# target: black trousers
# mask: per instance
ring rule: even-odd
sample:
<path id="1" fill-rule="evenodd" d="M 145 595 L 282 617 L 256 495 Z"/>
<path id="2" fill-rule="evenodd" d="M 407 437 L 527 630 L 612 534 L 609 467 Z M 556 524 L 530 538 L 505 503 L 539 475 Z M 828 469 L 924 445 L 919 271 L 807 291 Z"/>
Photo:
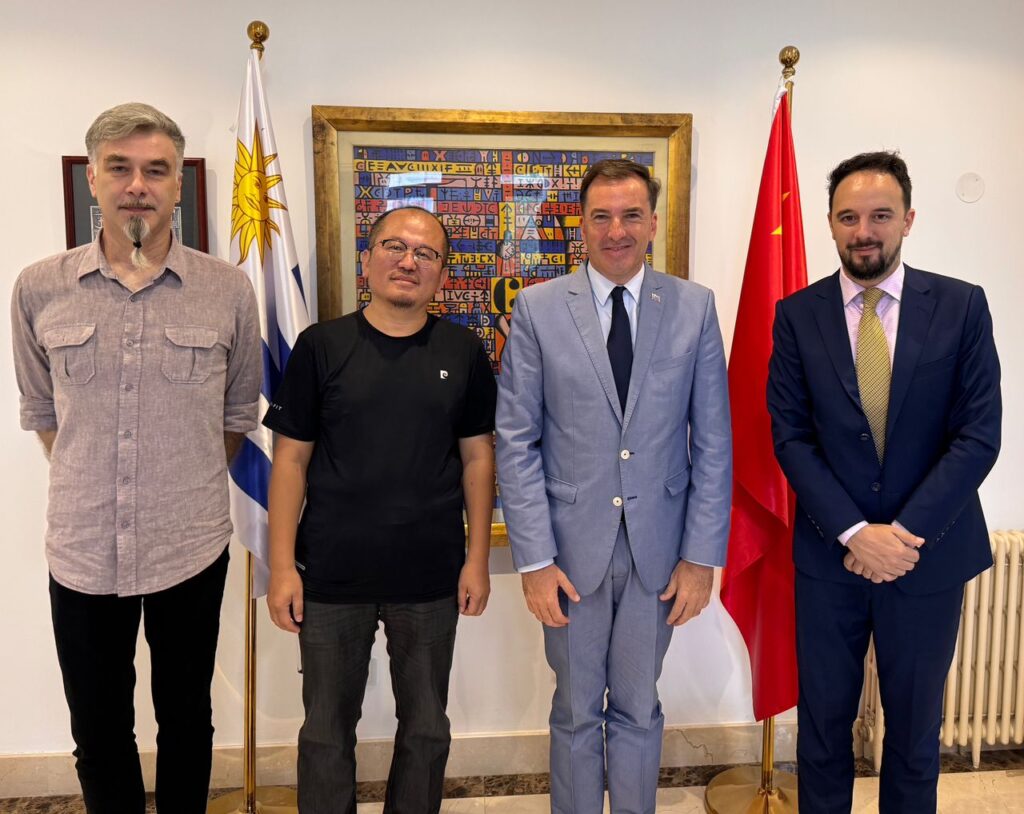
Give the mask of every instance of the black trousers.
<path id="1" fill-rule="evenodd" d="M 219 626 L 219 618 L 228 562 L 227 548 L 214 563 L 195 576 L 166 590 L 141 596 L 91 595 L 68 589 L 50 577 L 51 610 L 58 657 L 71 718 L 77 770 L 88 814 L 144 814 L 145 794 L 134 730 L 135 651 L 140 619 L 144 616 L 144 631 L 151 653 L 152 698 L 158 727 L 156 796 L 157 810 L 163 814 L 200 814 L 206 811 L 210 773 L 213 729 L 210 692 Z"/>
<path id="2" fill-rule="evenodd" d="M 795 584 L 799 686 L 797 758 L 800 812 L 810 814 L 847 814 L 851 811 L 854 770 L 851 729 L 856 716 L 863 683 L 863 665 L 871 634 L 874 638 L 880 693 L 886 716 L 878 807 L 880 814 L 935 814 L 939 763 L 939 735 L 943 689 L 955 648 L 963 595 L 963 585 L 925 596 L 905 595 L 896 582 L 876 585 L 864 579 L 861 584 L 833 583 L 809 577 L 797 571 Z"/>
<path id="3" fill-rule="evenodd" d="M 390 814 L 427 814 L 440 811 L 444 775 L 450 744 L 450 725 L 446 713 L 449 680 L 458 615 L 455 596 L 436 601 L 413 604 L 331 604 L 306 601 L 299 638 L 302 658 L 305 720 L 298 737 L 298 806 L 301 814 L 355 814 L 356 732 L 366 686 L 371 649 L 379 622 L 383 622 L 398 722 L 394 752 L 385 793 L 384 813 Z"/>

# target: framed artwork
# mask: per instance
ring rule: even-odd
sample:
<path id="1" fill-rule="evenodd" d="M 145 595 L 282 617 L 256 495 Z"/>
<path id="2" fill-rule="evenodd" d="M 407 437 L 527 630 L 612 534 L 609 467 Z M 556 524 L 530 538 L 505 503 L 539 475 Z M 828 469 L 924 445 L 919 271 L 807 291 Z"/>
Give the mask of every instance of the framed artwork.
<path id="1" fill-rule="evenodd" d="M 358 259 L 374 221 L 385 211 L 414 203 L 438 215 L 452 238 L 448 280 L 429 309 L 478 333 L 498 374 L 515 295 L 525 287 L 574 271 L 586 258 L 580 231 L 579 184 L 589 165 L 607 157 L 629 157 L 650 168 L 663 185 L 657 211 L 659 226 L 657 238 L 647 251 L 654 268 L 684 277 L 688 275 L 692 115 L 688 114 L 633 114 L 484 111 L 312 106 L 319 319 L 330 319 L 364 306 L 370 298 Z M 504 523 L 496 522 L 491 531 L 496 545 L 506 541 Z"/>
<path id="2" fill-rule="evenodd" d="M 86 175 L 87 156 L 62 156 L 67 249 L 92 242 L 102 226 L 102 215 L 97 204 L 90 191 Z M 185 158 L 182 173 L 181 203 L 174 210 L 172 226 L 179 243 L 204 252 L 208 251 L 207 213 L 206 206 L 205 160 L 201 158 Z"/>

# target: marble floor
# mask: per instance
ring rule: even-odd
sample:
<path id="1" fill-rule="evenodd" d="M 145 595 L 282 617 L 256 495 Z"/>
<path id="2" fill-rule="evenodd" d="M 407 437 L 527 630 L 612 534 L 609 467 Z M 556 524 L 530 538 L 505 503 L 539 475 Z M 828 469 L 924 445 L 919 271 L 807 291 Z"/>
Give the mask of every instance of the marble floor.
<path id="1" fill-rule="evenodd" d="M 942 772 L 939 783 L 939 814 L 1024 814 L 1024 750 L 1003 750 L 983 753 L 980 770 L 973 770 L 968 757 L 955 754 L 942 754 Z M 505 776 L 453 778 L 446 781 L 445 800 L 440 811 L 449 814 L 541 814 L 550 810 L 547 775 L 509 775 Z M 657 809 L 660 814 L 702 814 L 704 810 L 704 789 L 709 780 L 728 766 L 702 766 L 661 770 Z M 0 799 L 0 814 L 84 814 L 84 807 L 79 796 Z M 878 778 L 866 762 L 858 761 L 854 793 L 853 814 L 871 814 L 877 811 Z M 383 783 L 360 783 L 358 814 L 382 814 Z M 778 769 L 793 771 L 792 764 L 780 764 Z M 226 791 L 222 790 L 210 793 L 213 799 Z M 150 798 L 149 811 L 156 811 Z"/>
<path id="2" fill-rule="evenodd" d="M 1024 814 L 1024 770 L 941 775 L 939 785 L 939 814 Z M 546 814 L 550 811 L 548 794 L 448 799 L 441 806 L 442 814 Z M 659 788 L 657 799 L 657 811 L 661 814 L 704 814 L 704 786 Z M 855 779 L 853 814 L 871 814 L 878 811 L 877 800 L 878 780 L 874 776 Z M 384 803 L 362 803 L 357 806 L 357 814 L 381 814 Z"/>

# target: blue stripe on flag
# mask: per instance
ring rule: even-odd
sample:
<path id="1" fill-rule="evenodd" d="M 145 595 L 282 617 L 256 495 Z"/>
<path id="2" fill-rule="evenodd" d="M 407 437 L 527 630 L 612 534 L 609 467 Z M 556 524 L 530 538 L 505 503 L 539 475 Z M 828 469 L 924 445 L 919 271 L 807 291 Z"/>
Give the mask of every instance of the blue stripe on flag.
<path id="1" fill-rule="evenodd" d="M 300 295 L 304 306 L 308 309 L 308 305 L 305 297 L 300 269 L 298 265 L 295 265 L 291 270 L 298 286 Z"/>
<path id="2" fill-rule="evenodd" d="M 268 503 L 268 492 L 271 462 L 259 447 L 247 438 L 245 438 L 239 451 L 229 467 L 232 478 L 238 487 L 255 502 L 266 510 Z"/>
<path id="3" fill-rule="evenodd" d="M 288 360 L 290 358 L 291 348 L 287 343 L 283 336 L 279 333 L 277 337 L 278 339 L 278 351 L 280 362 L 280 371 L 277 376 L 280 378 L 287 366 Z"/>
<path id="4" fill-rule="evenodd" d="M 262 394 L 266 399 L 268 403 L 272 401 L 273 397 L 277 390 L 281 380 L 281 371 L 283 368 L 278 367 L 271 355 L 269 347 L 266 341 L 262 341 L 263 371 Z"/>

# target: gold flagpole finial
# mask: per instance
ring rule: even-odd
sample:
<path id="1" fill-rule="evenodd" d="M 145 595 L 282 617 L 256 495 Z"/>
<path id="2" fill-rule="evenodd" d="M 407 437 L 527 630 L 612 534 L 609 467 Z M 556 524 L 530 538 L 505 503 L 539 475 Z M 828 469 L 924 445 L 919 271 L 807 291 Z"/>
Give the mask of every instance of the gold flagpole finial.
<path id="1" fill-rule="evenodd" d="M 799 60 L 800 56 L 799 50 L 794 46 L 786 46 L 779 52 L 779 61 L 784 66 L 783 73 L 783 77 L 790 80 L 795 73 L 795 66 Z"/>
<path id="2" fill-rule="evenodd" d="M 799 50 L 794 46 L 785 46 L 779 53 L 779 60 L 783 67 L 782 76 L 785 81 L 787 93 L 792 103 L 793 79 L 796 70 L 795 66 L 799 60 L 800 54 Z"/>
<path id="3" fill-rule="evenodd" d="M 782 77 L 785 81 L 785 94 L 790 100 L 790 116 L 793 117 L 793 78 L 797 71 L 797 64 L 800 60 L 800 49 L 795 45 L 786 45 L 782 50 L 778 52 L 778 59 L 782 64 Z"/>
<path id="4" fill-rule="evenodd" d="M 250 23 L 246 30 L 247 34 L 251 41 L 250 48 L 257 51 L 261 60 L 264 52 L 264 47 L 263 43 L 269 38 L 269 28 L 266 23 L 256 20 Z"/>

